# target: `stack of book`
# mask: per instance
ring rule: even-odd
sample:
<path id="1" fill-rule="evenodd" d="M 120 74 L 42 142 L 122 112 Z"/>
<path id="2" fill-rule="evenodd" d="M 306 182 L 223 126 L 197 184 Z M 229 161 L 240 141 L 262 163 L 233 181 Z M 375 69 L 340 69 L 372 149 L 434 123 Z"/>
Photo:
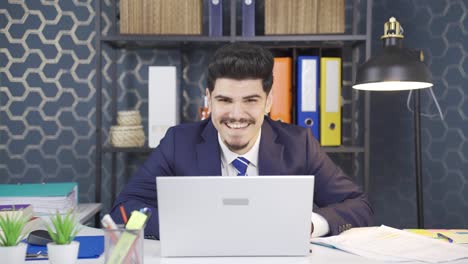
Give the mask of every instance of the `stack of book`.
<path id="1" fill-rule="evenodd" d="M 70 183 L 58 183 L 36 184 L 0 184 L 0 205 L 7 205 L 30 204 L 34 209 L 35 215 L 47 215 L 52 214 L 58 211 L 61 213 L 65 213 L 70 209 L 74 210 L 77 206 L 78 202 L 78 188 L 77 183 L 72 182 Z"/>
<path id="2" fill-rule="evenodd" d="M 13 204 L 11 205 L 0 205 L 0 218 L 7 218 L 5 217 L 15 218 L 21 215 L 30 220 L 26 224 L 23 230 L 23 233 L 28 233 L 34 230 L 42 228 L 42 223 L 41 218 L 34 216 L 33 206 L 29 204 Z"/>

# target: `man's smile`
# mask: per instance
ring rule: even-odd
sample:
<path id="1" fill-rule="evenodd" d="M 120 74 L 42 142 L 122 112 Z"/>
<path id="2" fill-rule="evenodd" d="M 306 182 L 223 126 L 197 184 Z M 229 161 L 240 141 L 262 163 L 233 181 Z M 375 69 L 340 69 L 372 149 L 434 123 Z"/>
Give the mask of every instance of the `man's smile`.
<path id="1" fill-rule="evenodd" d="M 228 128 L 233 129 L 242 129 L 247 127 L 251 124 L 248 122 L 224 122 L 224 123 Z"/>

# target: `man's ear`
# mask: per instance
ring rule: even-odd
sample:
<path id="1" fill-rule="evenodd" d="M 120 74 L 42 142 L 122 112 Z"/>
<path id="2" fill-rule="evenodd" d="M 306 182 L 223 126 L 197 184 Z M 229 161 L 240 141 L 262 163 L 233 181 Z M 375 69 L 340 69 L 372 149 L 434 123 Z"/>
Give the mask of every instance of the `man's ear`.
<path id="1" fill-rule="evenodd" d="M 271 90 L 267 96 L 266 101 L 265 114 L 269 114 L 269 113 L 271 110 L 272 105 L 273 101 L 273 90 Z"/>
<path id="2" fill-rule="evenodd" d="M 207 99 L 208 110 L 210 114 L 211 112 L 211 95 L 208 88 L 206 88 L 205 91 L 205 95 Z"/>

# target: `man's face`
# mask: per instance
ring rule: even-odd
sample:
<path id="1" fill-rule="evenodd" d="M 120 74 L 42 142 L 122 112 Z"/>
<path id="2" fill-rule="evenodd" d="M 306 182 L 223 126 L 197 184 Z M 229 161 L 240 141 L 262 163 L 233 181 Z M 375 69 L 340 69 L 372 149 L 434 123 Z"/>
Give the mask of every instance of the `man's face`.
<path id="1" fill-rule="evenodd" d="M 257 138 L 264 119 L 264 115 L 270 111 L 272 100 L 271 91 L 268 96 L 263 90 L 261 79 L 255 79 L 237 80 L 225 78 L 221 78 L 216 80 L 214 88 L 211 94 L 206 90 L 212 121 L 224 142 L 230 150 L 238 154 L 244 154 L 250 150 L 254 144 Z"/>

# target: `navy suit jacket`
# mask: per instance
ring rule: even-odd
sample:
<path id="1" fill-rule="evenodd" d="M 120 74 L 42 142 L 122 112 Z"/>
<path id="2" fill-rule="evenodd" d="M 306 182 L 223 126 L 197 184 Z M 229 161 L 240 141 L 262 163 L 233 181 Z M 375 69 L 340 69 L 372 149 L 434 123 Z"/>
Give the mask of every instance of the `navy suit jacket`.
<path id="1" fill-rule="evenodd" d="M 265 117 L 262 127 L 262 133 L 259 150 L 259 159 L 258 163 L 259 175 L 315 175 L 314 212 L 320 214 L 328 221 L 330 228 L 330 235 L 335 235 L 352 227 L 367 226 L 372 224 L 373 212 L 365 194 L 340 168 L 336 166 L 322 149 L 309 130 L 298 126 L 286 124 Z M 119 210 L 120 204 L 125 206 L 127 213 L 144 207 L 149 207 L 154 211 L 145 229 L 145 235 L 159 239 L 159 228 L 157 207 L 156 176 L 221 176 L 221 154 L 216 129 L 210 119 L 199 122 L 183 124 L 170 128 L 158 146 L 130 180 L 116 200 L 110 215 L 118 222 L 122 221 Z"/>

